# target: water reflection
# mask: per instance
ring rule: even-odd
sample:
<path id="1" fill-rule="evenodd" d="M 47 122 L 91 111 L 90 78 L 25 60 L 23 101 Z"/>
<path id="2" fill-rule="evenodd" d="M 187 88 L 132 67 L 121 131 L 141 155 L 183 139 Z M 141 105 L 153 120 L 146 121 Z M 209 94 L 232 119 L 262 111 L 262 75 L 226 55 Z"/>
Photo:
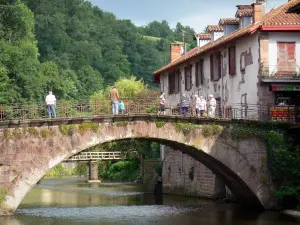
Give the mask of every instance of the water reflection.
<path id="1" fill-rule="evenodd" d="M 167 225 L 197 224 L 210 225 L 294 225 L 300 225 L 300 222 L 295 219 L 276 212 L 266 212 L 262 214 L 258 214 L 241 210 L 236 205 L 218 204 L 210 201 L 206 201 L 193 198 L 184 198 L 165 195 L 157 198 L 153 195 L 144 195 L 139 186 L 116 184 L 86 184 L 84 180 L 72 179 L 51 179 L 42 181 L 40 185 L 36 186 L 26 197 L 13 217 L 4 217 L 0 218 L 0 225 L 55 225 L 78 224 L 87 225 L 94 224 L 113 225 L 122 224 L 126 225 L 137 224 L 146 225 L 150 224 Z"/>

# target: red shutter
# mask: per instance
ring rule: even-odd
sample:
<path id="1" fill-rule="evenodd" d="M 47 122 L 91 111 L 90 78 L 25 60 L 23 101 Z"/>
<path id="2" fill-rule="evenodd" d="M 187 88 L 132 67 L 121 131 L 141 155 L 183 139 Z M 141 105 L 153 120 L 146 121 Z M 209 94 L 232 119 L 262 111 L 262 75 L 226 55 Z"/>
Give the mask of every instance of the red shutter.
<path id="1" fill-rule="evenodd" d="M 199 87 L 199 65 L 198 61 L 195 65 L 196 69 L 195 67 L 195 77 L 196 87 Z"/>
<path id="2" fill-rule="evenodd" d="M 213 58 L 213 54 L 211 54 L 210 57 L 210 80 L 213 81 L 214 79 L 214 67 L 213 60 L 214 62 Z"/>
<path id="3" fill-rule="evenodd" d="M 291 42 L 292 43 L 286 43 L 287 48 L 287 52 L 288 60 L 291 61 L 295 61 L 295 43 Z"/>
<path id="4" fill-rule="evenodd" d="M 286 43 L 281 43 L 283 42 L 279 43 L 278 44 L 278 59 L 279 63 L 281 61 L 286 61 L 287 57 L 286 47 Z"/>

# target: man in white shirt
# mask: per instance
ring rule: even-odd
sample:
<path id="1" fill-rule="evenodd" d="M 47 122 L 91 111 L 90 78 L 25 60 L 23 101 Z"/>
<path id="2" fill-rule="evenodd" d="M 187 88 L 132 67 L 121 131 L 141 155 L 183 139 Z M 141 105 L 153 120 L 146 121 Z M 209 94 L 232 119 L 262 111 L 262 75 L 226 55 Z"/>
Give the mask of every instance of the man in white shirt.
<path id="1" fill-rule="evenodd" d="M 55 112 L 56 100 L 55 95 L 52 94 L 52 91 L 49 91 L 49 93 L 46 97 L 46 101 L 45 99 L 47 106 L 49 118 L 53 117 L 52 116 L 52 114 L 55 119 L 56 117 L 56 110 Z"/>

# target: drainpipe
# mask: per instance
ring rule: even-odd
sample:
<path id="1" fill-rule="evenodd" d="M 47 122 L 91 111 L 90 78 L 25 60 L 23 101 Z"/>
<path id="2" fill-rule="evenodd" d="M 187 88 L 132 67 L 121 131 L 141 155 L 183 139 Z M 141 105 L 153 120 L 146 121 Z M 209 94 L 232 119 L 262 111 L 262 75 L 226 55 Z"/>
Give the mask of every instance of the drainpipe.
<path id="1" fill-rule="evenodd" d="M 222 58 L 222 66 L 221 77 L 222 75 L 221 80 L 222 85 L 221 83 L 222 88 L 221 99 L 221 107 L 222 117 L 224 113 L 223 113 L 224 97 L 224 62 L 223 64 L 224 60 L 224 56 L 222 54 L 221 60 Z"/>

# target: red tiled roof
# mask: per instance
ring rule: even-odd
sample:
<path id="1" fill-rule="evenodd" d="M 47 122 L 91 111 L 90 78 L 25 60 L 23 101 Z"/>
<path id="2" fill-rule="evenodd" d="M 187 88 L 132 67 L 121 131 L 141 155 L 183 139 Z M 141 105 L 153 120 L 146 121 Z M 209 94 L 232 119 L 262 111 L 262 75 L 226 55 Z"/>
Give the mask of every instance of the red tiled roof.
<path id="1" fill-rule="evenodd" d="M 292 0 L 287 3 L 283 5 L 278 8 L 273 10 L 268 13 L 263 17 L 262 21 L 255 24 L 251 24 L 246 27 L 242 29 L 237 30 L 233 32 L 228 35 L 222 37 L 213 42 L 207 44 L 200 48 L 195 48 L 190 51 L 184 56 L 174 61 L 153 73 L 154 75 L 158 75 L 162 72 L 165 71 L 190 59 L 222 45 L 228 43 L 228 42 L 242 37 L 246 35 L 250 35 L 254 33 L 261 27 L 265 25 L 278 25 L 280 26 L 290 24 L 296 25 L 300 25 L 300 15 L 296 13 L 288 13 L 288 10 L 292 7 L 297 6 L 295 5 L 300 4 L 300 0 Z"/>
<path id="2" fill-rule="evenodd" d="M 211 34 L 207 33 L 199 33 L 201 34 L 197 34 L 194 36 L 199 37 L 200 40 L 211 40 L 212 36 Z"/>
<path id="3" fill-rule="evenodd" d="M 253 7 L 250 5 L 237 5 L 238 11 L 237 9 L 236 16 L 237 17 L 252 17 L 253 15 Z"/>
<path id="4" fill-rule="evenodd" d="M 208 31 L 206 32 L 223 32 L 224 31 L 224 27 L 223 26 L 215 25 L 208 25 L 206 30 Z"/>
<path id="5" fill-rule="evenodd" d="M 239 23 L 239 19 L 237 18 L 221 18 L 219 22 L 219 25 L 238 25 Z"/>
<path id="6" fill-rule="evenodd" d="M 300 6 L 300 0 L 292 0 L 285 4 L 283 5 L 278 8 L 271 11 L 265 16 L 263 20 L 262 25 L 300 25 L 300 14 L 299 14 L 295 12 L 289 12 L 289 9 L 293 8 L 298 7 Z"/>

